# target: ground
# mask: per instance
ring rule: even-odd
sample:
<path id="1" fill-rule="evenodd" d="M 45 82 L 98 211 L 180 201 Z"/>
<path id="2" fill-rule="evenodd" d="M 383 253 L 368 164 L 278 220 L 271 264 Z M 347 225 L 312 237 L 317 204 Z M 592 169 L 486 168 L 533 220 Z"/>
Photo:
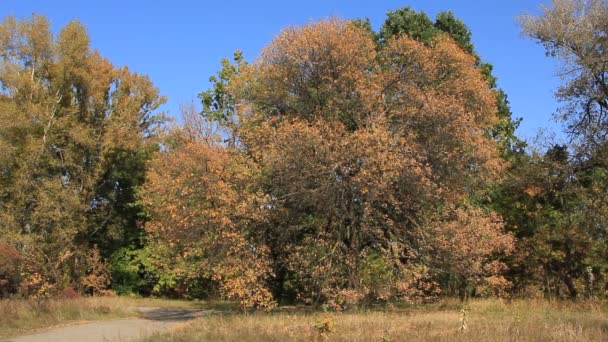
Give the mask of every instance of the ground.
<path id="1" fill-rule="evenodd" d="M 52 336 L 64 332 L 77 334 L 81 331 L 89 331 L 89 327 L 98 331 L 102 332 L 101 336 L 115 332 L 132 336 L 134 331 L 141 331 L 150 332 L 163 330 L 156 328 L 173 327 L 173 323 L 192 318 L 211 308 L 230 309 L 229 303 L 217 302 L 171 300 L 148 298 L 116 297 L 78 297 L 59 299 L 32 299 L 28 300 L 8 299 L 0 300 L 0 342 L 4 339 L 27 335 Z M 86 342 L 93 342 L 87 338 Z M 104 328 L 94 329 L 98 326 Z"/>
<path id="2" fill-rule="evenodd" d="M 90 342 L 125 341 L 129 341 L 148 336 L 154 333 L 177 328 L 184 322 L 205 314 L 214 313 L 210 310 L 181 308 L 167 308 L 143 307 L 138 309 L 142 314 L 141 318 L 120 319 L 76 324 L 56 328 L 34 334 L 16 337 L 3 341 L 4 342 L 79 342 L 83 341 Z"/>
<path id="3" fill-rule="evenodd" d="M 91 315 L 103 308 L 108 315 L 102 321 L 84 322 L 67 321 L 66 326 L 50 328 L 16 337 L 15 326 L 19 323 L 23 326 L 23 319 L 0 315 L 0 332 L 5 333 L 12 325 L 13 338 L 6 341 L 19 342 L 64 341 L 125 341 L 138 340 L 142 342 L 231 341 L 414 341 L 608 341 L 608 302 L 599 300 L 587 301 L 505 300 L 496 299 L 474 300 L 464 305 L 457 300 L 447 299 L 436 303 L 420 305 L 402 304 L 356 308 L 342 312 L 325 312 L 308 307 L 281 307 L 270 312 L 261 311 L 241 313 L 228 303 L 215 304 L 199 302 L 152 301 L 116 299 L 79 299 L 72 301 L 62 301 L 46 305 L 56 309 L 52 318 L 59 321 L 58 312 L 69 312 L 77 304 L 81 315 Z M 111 317 L 112 312 L 122 316 L 120 309 L 124 304 L 149 304 L 143 307 L 130 308 L 124 312 L 137 312 L 138 317 L 122 318 Z M 49 317 L 37 312 L 38 322 L 30 317 L 28 325 L 41 328 L 43 323 L 49 321 Z M 13 307 L 26 306 L 38 307 L 42 304 L 24 302 L 10 302 Z M 7 302 L 0 301 L 0 309 L 4 308 L 6 313 Z M 26 317 L 27 310 L 22 309 L 17 316 Z"/>
<path id="4" fill-rule="evenodd" d="M 145 338 L 144 342 L 227 341 L 349 341 L 511 341 L 608 341 L 608 303 L 598 301 L 582 302 L 550 302 L 543 300 L 518 300 L 514 301 L 492 300 L 476 300 L 464 306 L 457 301 L 449 300 L 429 305 L 397 305 L 389 307 L 354 310 L 341 313 L 303 312 L 297 310 L 293 312 L 258 313 L 246 315 L 212 315 L 199 318 L 182 327 Z"/>

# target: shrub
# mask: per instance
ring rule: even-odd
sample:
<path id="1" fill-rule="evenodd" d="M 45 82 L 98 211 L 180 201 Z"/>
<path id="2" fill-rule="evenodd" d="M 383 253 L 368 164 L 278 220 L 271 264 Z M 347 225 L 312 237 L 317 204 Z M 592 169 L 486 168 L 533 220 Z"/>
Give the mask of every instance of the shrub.
<path id="1" fill-rule="evenodd" d="M 22 259 L 20 253 L 13 247 L 3 242 L 0 242 L 0 298 L 3 298 L 17 292 L 21 280 L 20 271 L 20 267 Z"/>

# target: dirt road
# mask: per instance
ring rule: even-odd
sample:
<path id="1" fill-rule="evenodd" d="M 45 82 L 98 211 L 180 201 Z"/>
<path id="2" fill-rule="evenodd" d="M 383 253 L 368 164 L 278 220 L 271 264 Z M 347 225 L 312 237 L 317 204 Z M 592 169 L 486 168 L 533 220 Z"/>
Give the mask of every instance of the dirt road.
<path id="1" fill-rule="evenodd" d="M 203 315 L 214 313 L 217 311 L 208 310 L 173 308 L 153 308 L 148 307 L 137 309 L 143 313 L 143 318 L 120 319 L 116 320 L 92 322 L 65 326 L 30 335 L 21 336 L 2 341 L 3 342 L 98 342 L 130 341 L 159 332 L 174 328 L 187 321 Z"/>

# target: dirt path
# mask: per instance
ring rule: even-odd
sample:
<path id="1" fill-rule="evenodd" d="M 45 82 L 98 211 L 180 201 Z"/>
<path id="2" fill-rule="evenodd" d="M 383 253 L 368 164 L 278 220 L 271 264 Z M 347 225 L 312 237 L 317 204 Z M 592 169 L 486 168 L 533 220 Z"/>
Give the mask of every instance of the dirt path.
<path id="1" fill-rule="evenodd" d="M 173 328 L 177 327 L 179 324 L 200 316 L 217 312 L 218 311 L 208 310 L 173 308 L 148 308 L 138 308 L 143 314 L 142 318 L 121 319 L 117 320 L 92 322 L 81 324 L 70 325 L 35 334 L 15 337 L 2 342 L 60 342 L 99 342 L 130 341 Z"/>

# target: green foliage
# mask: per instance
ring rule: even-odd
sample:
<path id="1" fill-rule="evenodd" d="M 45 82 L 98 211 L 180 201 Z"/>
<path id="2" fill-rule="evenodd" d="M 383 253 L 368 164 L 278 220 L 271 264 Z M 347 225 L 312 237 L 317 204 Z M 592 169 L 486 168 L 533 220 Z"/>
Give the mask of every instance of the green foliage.
<path id="1" fill-rule="evenodd" d="M 386 253 L 380 253 L 376 251 L 370 251 L 366 257 L 361 259 L 359 274 L 361 286 L 367 289 L 371 298 L 375 300 L 386 300 L 392 297 L 392 288 L 397 278 L 395 274 L 395 267 L 393 262 L 390 257 L 387 257 Z"/>
<path id="2" fill-rule="evenodd" d="M 381 28 L 379 35 L 381 37 L 381 41 L 385 42 L 389 40 L 391 37 L 402 34 L 406 34 L 412 38 L 428 44 L 429 44 L 438 32 L 430 18 L 423 12 L 418 12 L 407 6 L 394 11 L 387 12 L 387 18 Z"/>
<path id="3" fill-rule="evenodd" d="M 438 13 L 434 25 L 439 31 L 447 33 L 462 49 L 471 54 L 474 54 L 474 47 L 471 40 L 471 32 L 467 26 L 450 11 Z M 493 88 L 496 85 L 492 85 Z"/>
<path id="4" fill-rule="evenodd" d="M 24 295 L 48 296 L 72 285 L 83 291 L 86 286 L 98 291 L 100 285 L 107 283 L 97 271 L 102 272 L 104 261 L 115 249 L 131 243 L 139 237 L 138 215 L 141 209 L 133 205 L 135 188 L 143 184 L 147 152 L 156 149 L 156 137 L 165 117 L 156 111 L 165 100 L 147 77 L 132 73 L 127 68 L 116 68 L 91 47 L 86 30 L 80 22 L 72 21 L 55 36 L 51 33 L 49 21 L 40 15 L 22 21 L 9 16 L 0 23 L 0 57 L 3 67 L 0 71 L 0 147 L 0 185 L 0 233 L 5 241 L 23 254 Z M 94 273 L 85 260 L 90 256 L 91 246 L 97 244 L 100 248 L 99 254 L 92 259 L 99 266 Z"/>
<path id="5" fill-rule="evenodd" d="M 150 293 L 150 283 L 151 279 L 146 278 L 149 272 L 145 268 L 144 263 L 147 258 L 146 252 L 149 252 L 144 249 L 132 249 L 124 247 L 115 251 L 109 259 L 108 268 L 111 272 L 112 282 L 112 288 L 118 295 L 134 295 Z"/>
<path id="6" fill-rule="evenodd" d="M 231 62 L 228 58 L 221 59 L 221 69 L 213 76 L 209 78 L 212 88 L 202 92 L 198 96 L 203 106 L 202 115 L 207 119 L 213 122 L 217 122 L 223 125 L 227 125 L 231 123 L 235 120 L 236 110 L 236 101 L 232 92 L 228 90 L 230 80 L 239 75 L 241 69 L 247 65 L 241 50 L 235 51 Z"/>
<path id="7" fill-rule="evenodd" d="M 516 291 L 525 292 L 527 288 L 539 287 L 547 297 L 558 297 L 599 296 L 603 295 L 600 284 L 606 277 L 606 262 L 608 255 L 603 241 L 608 237 L 606 231 L 600 228 L 606 222 L 606 207 L 608 203 L 604 200 L 606 173 L 605 168 L 594 160 L 580 161 L 572 159 L 566 146 L 556 145 L 543 154 L 521 157 L 511 170 L 509 178 L 498 192 L 498 196 L 493 205 L 501 212 L 507 223 L 518 239 L 516 251 L 511 261 L 511 275 Z"/>

